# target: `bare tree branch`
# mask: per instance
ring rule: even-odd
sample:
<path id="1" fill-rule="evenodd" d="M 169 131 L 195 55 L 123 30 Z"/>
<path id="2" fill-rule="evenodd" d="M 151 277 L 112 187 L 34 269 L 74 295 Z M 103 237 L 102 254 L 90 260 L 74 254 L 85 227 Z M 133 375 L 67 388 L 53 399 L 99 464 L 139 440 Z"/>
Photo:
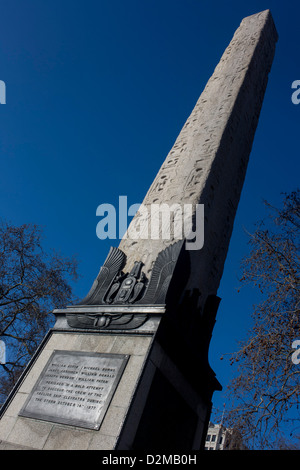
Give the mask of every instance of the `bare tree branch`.
<path id="1" fill-rule="evenodd" d="M 258 287 L 264 298 L 253 310 L 253 325 L 247 339 L 241 343 L 238 351 L 231 356 L 231 363 L 238 363 L 238 374 L 229 386 L 229 392 L 234 399 L 231 409 L 227 413 L 228 426 L 234 426 L 250 448 L 274 448 L 278 443 L 283 446 L 286 423 L 291 421 L 300 423 L 299 409 L 300 387 L 299 382 L 300 366 L 292 363 L 292 342 L 299 336 L 300 316 L 300 265 L 299 261 L 300 235 L 300 189 L 284 196 L 283 209 L 277 209 L 266 203 L 270 212 L 268 219 L 257 224 L 257 228 L 253 234 L 249 234 L 250 254 L 242 263 L 243 273 L 241 283 L 248 283 Z"/>
<path id="2" fill-rule="evenodd" d="M 52 322 L 51 312 L 55 308 L 61 308 L 73 301 L 70 281 L 77 279 L 77 260 L 64 257 L 54 252 L 50 254 L 43 251 L 41 241 L 41 230 L 35 225 L 26 224 L 17 227 L 3 221 L 0 225 L 0 337 L 4 340 L 9 361 L 1 365 L 0 372 L 0 403 L 4 399 L 39 344 Z"/>

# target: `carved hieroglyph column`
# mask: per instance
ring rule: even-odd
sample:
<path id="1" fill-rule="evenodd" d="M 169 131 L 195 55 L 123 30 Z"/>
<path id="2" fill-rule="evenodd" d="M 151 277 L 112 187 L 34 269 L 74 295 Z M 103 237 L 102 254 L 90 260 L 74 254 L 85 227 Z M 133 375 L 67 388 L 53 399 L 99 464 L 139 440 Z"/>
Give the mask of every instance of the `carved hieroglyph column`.
<path id="1" fill-rule="evenodd" d="M 248 161 L 274 55 L 277 34 L 270 11 L 267 10 L 243 19 L 172 148 L 164 161 L 139 210 L 131 222 L 117 249 L 110 253 L 90 292 L 80 304 L 93 306 L 100 305 L 137 304 L 142 305 L 165 304 L 171 283 L 174 293 L 198 290 L 199 308 L 203 308 L 208 296 L 217 294 L 233 227 L 234 219 L 244 180 Z M 159 214 L 162 207 L 169 218 L 170 231 L 165 230 L 168 224 L 165 217 L 161 219 Z M 194 235 L 194 243 L 185 229 L 187 225 Z M 186 273 L 179 269 L 179 259 Z M 200 207 L 204 209 L 202 220 Z"/>
<path id="2" fill-rule="evenodd" d="M 204 204 L 204 245 L 201 250 L 190 251 L 191 270 L 189 283 L 190 287 L 200 287 L 204 296 L 209 293 L 216 293 L 220 281 L 242 187 L 254 136 L 273 58 L 277 36 L 270 11 L 267 10 L 244 19 L 226 50 L 158 173 L 143 202 L 150 216 L 152 204 L 191 204 Z M 135 260 L 141 260 L 144 264 L 144 271 L 149 276 L 154 262 L 159 252 L 173 243 L 175 239 L 154 239 L 150 236 L 146 239 L 133 239 L 129 236 L 121 241 L 119 247 L 127 256 L 126 270 L 130 270 Z M 128 230 L 145 231 L 151 226 L 151 220 L 143 218 L 143 214 L 137 213 Z M 198 232 L 203 228 L 195 226 Z"/>

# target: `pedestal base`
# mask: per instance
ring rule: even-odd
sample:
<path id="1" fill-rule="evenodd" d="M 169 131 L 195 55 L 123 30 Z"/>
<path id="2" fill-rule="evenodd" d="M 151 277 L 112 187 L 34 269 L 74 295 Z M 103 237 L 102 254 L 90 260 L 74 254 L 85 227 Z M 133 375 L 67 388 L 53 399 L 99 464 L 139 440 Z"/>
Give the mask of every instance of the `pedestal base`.
<path id="1" fill-rule="evenodd" d="M 15 448 L 24 448 L 58 450 L 85 449 L 89 450 L 100 449 L 107 450 L 114 449 L 124 422 L 133 395 L 144 365 L 152 340 L 152 335 L 132 335 L 71 332 L 59 332 L 52 329 L 45 339 L 39 350 L 27 368 L 23 378 L 13 393 L 0 420 L 0 439 L 2 449 Z M 66 351 L 72 353 L 84 352 L 93 353 L 102 353 L 112 355 L 128 355 L 128 361 L 114 394 L 107 409 L 99 430 L 92 430 L 77 426 L 59 424 L 45 420 L 20 416 L 19 414 L 51 356 L 55 350 Z"/>

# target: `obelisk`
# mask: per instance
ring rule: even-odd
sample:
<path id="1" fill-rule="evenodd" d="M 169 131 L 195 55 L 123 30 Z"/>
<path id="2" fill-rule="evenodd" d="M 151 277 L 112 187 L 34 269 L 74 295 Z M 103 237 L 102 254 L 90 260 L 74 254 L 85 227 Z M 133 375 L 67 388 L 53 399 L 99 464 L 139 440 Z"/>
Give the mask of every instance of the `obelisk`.
<path id="1" fill-rule="evenodd" d="M 111 249 L 88 295 L 77 305 L 54 311 L 57 321 L 26 370 L 6 404 L 0 424 L 0 436 L 7 446 L 24 446 L 42 449 L 77 448 L 119 450 L 187 451 L 203 448 L 211 407 L 213 392 L 221 387 L 208 363 L 208 349 L 219 301 L 217 294 L 248 162 L 274 54 L 277 35 L 270 10 L 246 17 L 241 23 L 162 166 L 119 246 Z M 162 206 L 167 211 L 176 208 L 171 214 L 169 237 L 162 236 L 165 226 L 158 228 Z"/>

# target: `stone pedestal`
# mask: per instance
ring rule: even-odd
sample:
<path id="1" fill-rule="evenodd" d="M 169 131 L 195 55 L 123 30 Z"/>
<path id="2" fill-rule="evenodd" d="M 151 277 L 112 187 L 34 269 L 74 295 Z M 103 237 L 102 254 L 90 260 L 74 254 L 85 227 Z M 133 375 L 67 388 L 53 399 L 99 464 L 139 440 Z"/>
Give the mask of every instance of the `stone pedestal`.
<path id="1" fill-rule="evenodd" d="M 0 424 L 0 449 L 87 450 L 177 450 L 198 449 L 204 437 L 203 430 L 209 418 L 212 391 L 220 387 L 213 373 L 192 346 L 182 342 L 179 327 L 168 323 L 168 314 L 163 306 L 149 307 L 123 308 L 128 316 L 133 313 L 149 317 L 140 328 L 132 330 L 111 330 L 103 331 L 87 329 L 75 329 L 69 326 L 66 317 L 83 310 L 83 307 L 55 311 L 57 319 L 55 326 L 47 335 L 7 401 Z M 99 428 L 95 430 L 79 425 L 63 424 L 45 417 L 43 412 L 38 416 L 24 416 L 24 410 L 38 382 L 45 372 L 50 359 L 56 351 L 79 355 L 83 353 L 106 355 L 110 358 L 126 356 L 126 364 Z M 89 385 L 76 389 L 74 385 L 66 386 L 69 382 L 67 368 L 48 380 L 47 388 L 39 387 L 39 399 L 45 402 L 46 411 L 50 400 L 54 408 L 63 401 L 65 407 L 79 403 L 73 397 L 81 398 L 80 391 L 84 390 L 86 403 Z M 90 309 L 91 315 L 96 312 Z"/>
<path id="2" fill-rule="evenodd" d="M 131 400 L 144 367 L 147 356 L 152 343 L 152 334 L 139 334 L 129 335 L 109 333 L 68 331 L 53 328 L 47 336 L 26 371 L 15 394 L 5 410 L 4 415 L 0 421 L 0 441 L 4 441 L 0 448 L 19 448 L 23 446 L 35 449 L 60 449 L 64 450 L 73 449 L 97 449 L 101 450 L 114 449 L 124 422 Z M 112 358 L 116 355 L 128 355 L 128 361 L 102 422 L 99 430 L 93 430 L 78 426 L 66 425 L 34 418 L 18 416 L 51 356 L 56 350 L 60 351 L 109 354 Z M 72 403 L 66 391 L 63 396 L 66 403 Z M 51 389 L 50 396 L 52 400 L 55 393 Z M 63 379 L 55 379 L 57 384 L 61 383 Z M 47 393 L 41 396 L 43 400 L 47 398 Z M 60 398 L 53 398 L 58 402 Z"/>

